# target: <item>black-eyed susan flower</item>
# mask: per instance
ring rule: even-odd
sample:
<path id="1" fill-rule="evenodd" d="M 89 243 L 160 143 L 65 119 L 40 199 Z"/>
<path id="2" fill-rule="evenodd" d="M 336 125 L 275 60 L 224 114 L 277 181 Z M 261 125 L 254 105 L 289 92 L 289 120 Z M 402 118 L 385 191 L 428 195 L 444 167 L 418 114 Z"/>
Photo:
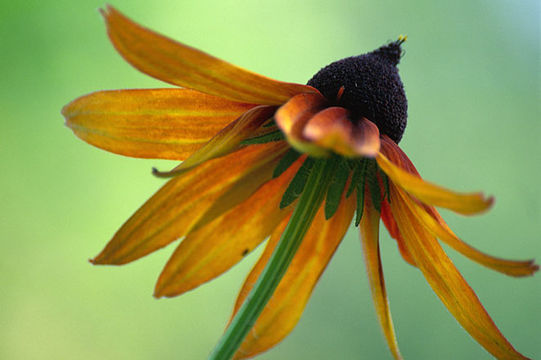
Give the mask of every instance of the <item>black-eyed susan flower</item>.
<path id="1" fill-rule="evenodd" d="M 531 276 L 538 268 L 532 261 L 503 260 L 484 254 L 457 238 L 434 207 L 443 207 L 468 216 L 488 210 L 493 200 L 478 193 L 459 194 L 424 181 L 398 144 L 406 127 L 407 101 L 397 69 L 404 37 L 365 55 L 340 60 L 322 69 L 305 85 L 281 82 L 254 74 L 139 26 L 112 8 L 103 11 L 111 41 L 122 56 L 141 72 L 182 88 L 102 91 L 78 98 L 62 109 L 68 125 L 82 140 L 111 152 L 133 157 L 183 160 L 181 164 L 169 172 L 156 171 L 156 175 L 171 178 L 118 231 L 92 263 L 122 265 L 143 257 L 183 237 L 161 274 L 155 288 L 155 297 L 173 297 L 195 288 L 225 272 L 270 236 L 264 251 L 242 287 L 227 331 L 212 358 L 244 358 L 256 355 L 280 342 L 296 325 L 312 291 L 353 219 L 360 228 L 361 240 L 376 312 L 393 357 L 401 358 L 390 315 L 379 251 L 379 226 L 381 218 L 406 262 L 419 269 L 450 312 L 473 338 L 495 357 L 503 359 L 523 359 L 496 327 L 475 294 L 440 246 L 439 240 L 481 265 L 511 276 Z"/>

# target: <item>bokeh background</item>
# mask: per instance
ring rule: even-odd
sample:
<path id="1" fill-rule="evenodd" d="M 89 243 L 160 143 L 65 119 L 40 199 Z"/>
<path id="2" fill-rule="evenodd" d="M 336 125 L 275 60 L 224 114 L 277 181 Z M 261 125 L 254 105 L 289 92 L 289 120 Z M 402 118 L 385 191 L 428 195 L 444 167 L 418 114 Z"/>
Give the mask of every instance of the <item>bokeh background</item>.
<path id="1" fill-rule="evenodd" d="M 104 6 L 103 0 L 44 0 L 0 1 L 0 148 L 1 164 L 0 187 L 0 284 L 0 359 L 205 359 L 222 332 L 243 279 L 256 259 L 257 253 L 218 279 L 176 299 L 155 300 L 151 297 L 154 282 L 174 246 L 124 267 L 92 267 L 86 260 L 98 253 L 119 226 L 163 183 L 150 175 L 150 167 L 170 168 L 173 163 L 125 158 L 91 147 L 76 138 L 63 124 L 60 108 L 77 96 L 100 89 L 167 86 L 134 70 L 117 55 L 108 41 L 97 9 Z M 540 6 L 538 0 L 380 1 L 301 1 L 297 0 L 243 1 L 114 0 L 112 4 L 142 24 L 246 68 L 281 80 L 304 82 L 321 67 L 340 58 L 372 50 L 404 33 L 409 36 L 400 70 L 409 100 L 409 123 L 402 145 L 425 177 L 455 190 L 484 190 L 496 196 L 496 206 L 486 215 L 470 219 L 444 212 L 451 227 L 468 242 L 497 256 L 541 259 L 540 210 Z M 260 359 L 391 359 L 374 314 L 356 229 L 351 229 L 321 280 L 296 330 L 282 343 Z M 460 327 L 435 296 L 418 271 L 402 261 L 393 240 L 385 233 L 382 239 L 382 253 L 391 306 L 402 352 L 407 359 L 488 359 L 492 358 Z M 540 357 L 541 291 L 539 276 L 514 280 L 481 267 L 448 250 L 505 335 L 522 352 L 534 358 Z"/>

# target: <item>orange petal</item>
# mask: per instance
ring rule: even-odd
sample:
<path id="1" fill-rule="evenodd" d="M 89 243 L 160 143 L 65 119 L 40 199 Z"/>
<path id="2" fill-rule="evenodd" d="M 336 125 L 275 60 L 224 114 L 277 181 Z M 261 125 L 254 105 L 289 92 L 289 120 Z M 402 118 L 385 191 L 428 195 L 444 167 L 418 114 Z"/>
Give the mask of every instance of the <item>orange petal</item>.
<path id="1" fill-rule="evenodd" d="M 328 153 L 326 150 L 312 144 L 304 138 L 303 131 L 306 124 L 310 119 L 328 104 L 327 100 L 318 92 L 313 94 L 299 94 L 295 96 L 284 105 L 278 109 L 275 115 L 275 119 L 278 126 L 286 136 L 288 140 L 295 148 L 301 152 L 308 153 L 318 156 L 326 155 Z"/>
<path id="2" fill-rule="evenodd" d="M 238 262 L 248 253 L 257 247 L 292 210 L 292 208 L 280 209 L 279 204 L 287 186 L 303 161 L 298 161 L 280 176 L 266 183 L 249 198 L 245 201 L 213 221 L 187 235 L 177 248 L 163 270 L 156 285 L 155 292 L 156 297 L 170 297 L 179 295 L 200 285 L 220 275 Z M 274 168 L 268 173 L 271 178 Z"/>
<path id="3" fill-rule="evenodd" d="M 132 65 L 139 70 L 153 77 L 172 84 L 237 101 L 258 104 L 278 105 L 284 103 L 293 96 L 299 93 L 317 91 L 310 86 L 277 81 L 240 68 L 198 50 L 175 41 L 140 26 L 129 19 L 112 7 L 108 6 L 106 10 L 102 12 L 106 21 L 109 36 L 117 51 Z"/>
<path id="4" fill-rule="evenodd" d="M 380 255 L 379 240 L 379 222 L 380 214 L 374 207 L 371 202 L 371 196 L 367 195 L 363 199 L 365 199 L 364 212 L 360 224 L 361 241 L 363 249 L 372 296 L 380 324 L 390 349 L 395 359 L 402 359 L 399 349 L 392 321 L 385 285 Z"/>
<path id="5" fill-rule="evenodd" d="M 503 259 L 491 256 L 476 249 L 459 239 L 447 225 L 438 213 L 434 209 L 430 215 L 429 213 L 406 195 L 402 193 L 402 197 L 410 210 L 419 221 L 432 235 L 437 237 L 443 241 L 454 249 L 470 259 L 499 272 L 512 276 L 520 277 L 532 275 L 538 270 L 538 266 L 534 264 L 534 260 L 522 261 L 516 261 Z"/>
<path id="6" fill-rule="evenodd" d="M 354 128 L 353 136 L 352 143 L 353 141 L 353 146 L 357 155 L 369 157 L 375 157 L 380 148 L 380 135 L 378 127 L 374 123 L 364 117 L 359 119 Z"/>
<path id="7" fill-rule="evenodd" d="M 317 282 L 351 223 L 356 203 L 353 196 L 347 199 L 343 199 L 335 215 L 330 220 L 325 220 L 324 205 L 320 208 L 311 226 L 280 283 L 252 329 L 248 334 L 235 356 L 235 359 L 241 359 L 253 356 L 266 350 L 280 342 L 296 325 Z M 251 290 L 269 259 L 288 221 L 283 221 L 272 235 L 263 254 L 248 276 L 239 294 L 235 307 L 233 316 L 238 310 Z"/>
<path id="8" fill-rule="evenodd" d="M 269 106 L 257 106 L 242 115 L 219 132 L 207 143 L 179 165 L 173 170 L 164 174 L 168 176 L 177 175 L 183 173 L 208 160 L 223 156 L 230 153 L 238 148 L 241 141 L 253 134 L 264 122 L 271 118 L 275 111 L 275 107 Z"/>
<path id="9" fill-rule="evenodd" d="M 404 170 L 420 177 L 419 173 L 409 158 L 395 142 L 386 135 L 384 134 L 380 137 L 381 143 L 381 152 L 392 162 Z"/>
<path id="10" fill-rule="evenodd" d="M 469 215 L 481 212 L 486 210 L 493 204 L 493 197 L 487 199 L 480 193 L 463 194 L 454 192 L 425 181 L 419 177 L 404 170 L 390 161 L 381 151 L 376 158 L 379 166 L 392 180 L 396 184 L 409 193 L 424 203 L 430 205 L 443 207 L 465 215 Z"/>
<path id="11" fill-rule="evenodd" d="M 132 216 L 118 231 L 102 252 L 91 261 L 95 264 L 122 264 L 135 260 L 156 250 L 187 234 L 190 230 L 212 206 L 217 200 L 241 179 L 247 176 L 251 176 L 263 167 L 277 161 L 287 148 L 285 141 L 247 147 L 227 156 L 207 162 L 187 173 L 171 179 Z"/>
<path id="12" fill-rule="evenodd" d="M 451 313 L 470 335 L 495 357 L 499 359 L 527 359 L 516 351 L 500 332 L 482 305 L 474 292 L 463 278 L 434 237 L 429 234 L 407 206 L 395 186 L 391 184 L 391 191 L 394 199 L 391 203 L 393 214 L 404 237 L 406 246 L 431 287 Z"/>
<path id="13" fill-rule="evenodd" d="M 147 90 L 121 90 L 96 92 L 81 97 L 71 102 L 62 109 L 62 113 L 66 119 L 66 125 L 72 129 L 77 136 L 89 143 L 102 149 L 123 155 L 142 158 L 155 158 L 181 160 L 186 158 L 214 136 L 218 131 L 255 105 L 234 102 L 187 89 L 149 89 Z"/>
<path id="14" fill-rule="evenodd" d="M 331 150 L 339 154 L 349 157 L 360 156 L 373 157 L 377 154 L 380 145 L 379 136 L 379 130 L 375 124 L 364 118 L 355 126 L 349 118 L 349 113 L 345 108 L 339 107 L 329 107 L 319 112 L 309 120 L 303 130 L 303 136 L 323 148 Z"/>
<path id="15" fill-rule="evenodd" d="M 389 203 L 386 200 L 381 202 L 381 218 L 389 233 L 392 238 L 396 240 L 400 253 L 404 260 L 413 266 L 416 266 L 414 261 L 411 255 L 408 251 L 404 244 L 403 238 L 393 217 Z"/>

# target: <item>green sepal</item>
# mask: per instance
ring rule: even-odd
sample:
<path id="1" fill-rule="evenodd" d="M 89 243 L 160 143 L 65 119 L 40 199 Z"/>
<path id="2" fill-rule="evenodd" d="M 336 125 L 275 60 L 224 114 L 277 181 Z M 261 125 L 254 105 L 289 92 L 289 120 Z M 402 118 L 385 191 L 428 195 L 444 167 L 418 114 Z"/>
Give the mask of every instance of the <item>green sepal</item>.
<path id="1" fill-rule="evenodd" d="M 285 137 L 283 133 L 279 130 L 276 131 L 272 132 L 259 136 L 245 139 L 241 141 L 242 146 L 243 145 L 248 145 L 261 144 L 283 140 L 285 140 Z"/>
<path id="2" fill-rule="evenodd" d="M 375 209 L 379 212 L 381 211 L 381 191 L 377 176 L 378 168 L 376 161 L 371 159 L 370 163 L 367 176 L 369 191 L 371 195 L 372 203 Z"/>
<path id="3" fill-rule="evenodd" d="M 314 164 L 314 159 L 308 157 L 304 162 L 295 175 L 289 184 L 281 200 L 280 205 L 280 210 L 286 207 L 292 203 L 301 195 L 303 191 L 312 168 Z"/>
<path id="4" fill-rule="evenodd" d="M 355 222 L 355 226 L 359 225 L 363 215 L 364 208 L 365 178 L 362 178 L 361 182 L 357 185 L 356 190 L 357 188 L 356 194 L 357 192 L 357 204 Z"/>
<path id="5" fill-rule="evenodd" d="M 273 178 L 277 178 L 278 177 L 283 173 L 301 156 L 301 153 L 292 148 L 288 150 L 284 156 L 277 165 L 273 173 Z"/>
<path id="6" fill-rule="evenodd" d="M 362 160 L 350 161 L 348 163 L 350 167 L 353 172 L 352 178 L 348 189 L 346 193 L 346 198 L 349 198 L 361 180 L 365 175 L 365 172 L 366 164 L 364 159 L 360 159 Z"/>
<path id="7" fill-rule="evenodd" d="M 276 124 L 276 122 L 274 118 L 271 118 L 261 126 L 264 128 L 271 127 L 271 126 L 275 126 Z"/>
<path id="8" fill-rule="evenodd" d="M 333 175 L 331 182 L 327 191 L 325 206 L 325 216 L 327 220 L 331 218 L 334 215 L 338 208 L 350 173 L 350 168 L 349 164 L 345 161 L 338 158 L 335 160 L 333 159 L 328 161 L 335 161 L 339 162 Z"/>
<path id="9" fill-rule="evenodd" d="M 362 218 L 363 213 L 364 209 L 364 203 L 365 187 L 367 176 L 367 172 L 369 161 L 366 159 L 362 159 L 357 165 L 359 176 L 355 186 L 357 197 L 357 205 L 355 221 L 355 226 L 359 225 Z"/>

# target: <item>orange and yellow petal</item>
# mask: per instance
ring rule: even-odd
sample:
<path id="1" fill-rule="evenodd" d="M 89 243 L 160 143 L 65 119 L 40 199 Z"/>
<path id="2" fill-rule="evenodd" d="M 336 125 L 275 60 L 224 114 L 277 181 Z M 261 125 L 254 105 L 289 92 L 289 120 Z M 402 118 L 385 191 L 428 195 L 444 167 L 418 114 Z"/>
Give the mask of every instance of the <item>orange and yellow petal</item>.
<path id="1" fill-rule="evenodd" d="M 392 214 L 390 206 L 387 200 L 381 202 L 381 218 L 391 237 L 396 240 L 400 253 L 403 259 L 411 265 L 416 267 L 415 262 L 405 246 L 403 238 L 400 232 Z"/>
<path id="2" fill-rule="evenodd" d="M 325 220 L 324 205 L 320 208 L 312 224 L 285 274 L 269 302 L 266 306 L 252 329 L 248 334 L 235 356 L 235 360 L 251 357 L 270 348 L 287 336 L 296 325 L 317 282 L 351 223 L 356 204 L 353 196 L 347 199 L 343 198 L 337 211 L 331 219 Z M 263 254 L 248 276 L 241 290 L 235 306 L 234 315 L 238 310 L 250 292 L 269 259 L 285 228 L 288 219 L 286 218 L 272 235 Z"/>
<path id="3" fill-rule="evenodd" d="M 371 196 L 365 194 L 364 199 L 365 199 L 364 212 L 360 224 L 361 241 L 373 300 L 375 305 L 377 315 L 382 329 L 392 354 L 395 359 L 402 359 L 399 349 L 392 320 L 387 296 L 380 255 L 379 238 L 379 224 L 380 214 L 374 207 L 371 202 Z"/>
<path id="4" fill-rule="evenodd" d="M 486 198 L 480 193 L 476 193 L 464 194 L 451 191 L 423 180 L 422 178 L 405 170 L 398 165 L 390 161 L 386 156 L 389 152 L 384 146 L 376 158 L 377 162 L 380 167 L 394 183 L 422 202 L 429 205 L 447 208 L 461 214 L 470 215 L 482 212 L 488 209 L 493 204 L 493 198 Z"/>
<path id="5" fill-rule="evenodd" d="M 434 236 L 438 238 L 457 251 L 474 261 L 489 268 L 507 275 L 518 277 L 533 275 L 539 268 L 534 262 L 534 260 L 518 261 L 503 259 L 491 256 L 476 249 L 461 240 L 454 233 L 447 225 L 434 208 L 429 212 L 404 194 L 405 203 L 413 214 L 414 214 L 422 225 Z"/>
<path id="6" fill-rule="evenodd" d="M 196 49 L 170 39 L 145 28 L 133 22 L 114 8 L 109 6 L 103 13 L 107 26 L 109 36 L 117 51 L 132 65 L 139 70 L 160 80 L 179 86 L 192 89 L 236 101 L 257 104 L 277 105 L 285 103 L 291 97 L 300 93 L 317 91 L 310 86 L 283 82 L 271 79 L 243 69 L 214 57 Z"/>
<path id="7" fill-rule="evenodd" d="M 180 243 L 163 270 L 156 285 L 155 292 L 156 297 L 170 297 L 179 295 L 200 285 L 220 275 L 238 262 L 246 255 L 254 249 L 269 235 L 282 219 L 291 213 L 292 207 L 280 209 L 279 204 L 286 188 L 303 161 L 298 161 L 279 177 L 269 181 L 262 186 L 248 199 L 226 213 L 187 235 L 185 239 Z"/>
<path id="8" fill-rule="evenodd" d="M 427 232 L 414 213 L 407 207 L 404 197 L 400 190 L 391 184 L 391 195 L 394 200 L 391 204 L 393 214 L 404 237 L 406 246 L 431 287 L 451 313 L 470 335 L 489 352 L 498 359 L 526 359 L 522 354 L 518 353 L 501 333 L 482 305 L 474 292 L 464 279 L 433 236 Z"/>
<path id="9" fill-rule="evenodd" d="M 275 107 L 262 105 L 251 109 L 244 113 L 237 119 L 218 132 L 211 140 L 195 152 L 172 171 L 167 173 L 167 176 L 178 175 L 191 169 L 206 161 L 226 155 L 238 149 L 241 142 L 255 133 L 258 128 L 266 121 L 272 117 L 275 111 Z"/>
<path id="10" fill-rule="evenodd" d="M 95 92 L 76 99 L 63 108 L 62 113 L 66 119 L 66 124 L 79 137 L 90 144 L 111 152 L 132 157 L 183 160 L 209 141 L 215 134 L 244 113 L 254 107 L 254 105 L 235 102 L 185 89 L 150 89 L 146 90 L 120 90 Z"/>
<path id="11" fill-rule="evenodd" d="M 213 205 L 222 196 L 244 177 L 250 177 L 265 166 L 272 167 L 287 150 L 286 142 L 276 142 L 267 144 L 250 146 L 224 157 L 209 161 L 185 174 L 175 177 L 169 181 L 155 194 L 121 227 L 99 255 L 91 261 L 95 264 L 109 264 L 120 265 L 137 259 L 167 245 L 173 241 L 187 234 Z"/>

